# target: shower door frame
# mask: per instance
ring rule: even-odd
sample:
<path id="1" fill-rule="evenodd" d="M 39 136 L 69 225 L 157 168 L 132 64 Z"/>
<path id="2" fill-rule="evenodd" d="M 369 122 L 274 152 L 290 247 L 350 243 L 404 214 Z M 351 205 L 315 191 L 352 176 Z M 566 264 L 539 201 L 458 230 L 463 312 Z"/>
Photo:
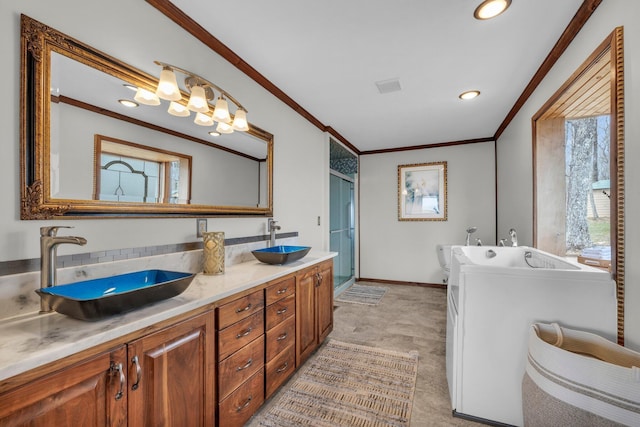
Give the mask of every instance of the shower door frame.
<path id="1" fill-rule="evenodd" d="M 331 169 L 330 170 L 330 174 L 344 181 L 350 182 L 352 184 L 350 197 L 351 211 L 349 215 L 350 223 L 346 229 L 342 228 L 338 230 L 331 230 L 331 219 L 330 217 L 329 232 L 329 241 L 331 245 L 331 236 L 335 233 L 342 233 L 346 231 L 350 234 L 351 246 L 350 254 L 351 260 L 351 275 L 346 281 L 339 283 L 336 279 L 334 286 L 334 294 L 337 295 L 346 289 L 354 283 L 356 278 L 356 224 L 357 214 L 356 191 L 356 179 Z M 341 255 L 339 251 L 339 255 L 334 260 L 334 264 L 340 257 Z M 334 271 L 338 272 L 338 268 L 334 267 Z"/>

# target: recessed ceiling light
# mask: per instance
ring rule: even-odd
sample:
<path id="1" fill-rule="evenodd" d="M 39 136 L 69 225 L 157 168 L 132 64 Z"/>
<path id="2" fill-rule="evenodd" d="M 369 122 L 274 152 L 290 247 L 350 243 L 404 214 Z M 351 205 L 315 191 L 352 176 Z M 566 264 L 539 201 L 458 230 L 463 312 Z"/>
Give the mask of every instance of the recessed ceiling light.
<path id="1" fill-rule="evenodd" d="M 124 87 L 131 90 L 135 92 L 138 88 L 136 86 L 126 83 L 122 85 L 124 86 Z"/>
<path id="2" fill-rule="evenodd" d="M 124 99 L 119 99 L 118 102 L 122 104 L 124 106 L 130 108 L 134 108 L 139 106 L 140 105 L 135 102 L 130 100 Z"/>
<path id="3" fill-rule="evenodd" d="M 221 135 L 219 132 L 215 131 L 211 131 L 207 133 L 210 133 L 208 134 L 214 137 L 217 137 Z"/>
<path id="4" fill-rule="evenodd" d="M 460 99 L 466 100 L 470 100 L 480 95 L 480 91 L 476 90 L 472 90 L 461 93 L 459 96 Z"/>
<path id="5" fill-rule="evenodd" d="M 474 15 L 475 19 L 484 20 L 492 18 L 504 12 L 511 4 L 511 0 L 484 0 L 475 10 Z"/>

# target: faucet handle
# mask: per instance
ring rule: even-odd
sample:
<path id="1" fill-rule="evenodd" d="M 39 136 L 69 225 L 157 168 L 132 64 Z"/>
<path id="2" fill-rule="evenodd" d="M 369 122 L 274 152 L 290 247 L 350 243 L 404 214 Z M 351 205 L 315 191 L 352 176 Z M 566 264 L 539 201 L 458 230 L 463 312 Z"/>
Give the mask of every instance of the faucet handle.
<path id="1" fill-rule="evenodd" d="M 40 228 L 40 235 L 44 237 L 46 236 L 51 237 L 52 237 L 56 236 L 58 228 L 75 228 L 72 226 L 45 226 Z"/>

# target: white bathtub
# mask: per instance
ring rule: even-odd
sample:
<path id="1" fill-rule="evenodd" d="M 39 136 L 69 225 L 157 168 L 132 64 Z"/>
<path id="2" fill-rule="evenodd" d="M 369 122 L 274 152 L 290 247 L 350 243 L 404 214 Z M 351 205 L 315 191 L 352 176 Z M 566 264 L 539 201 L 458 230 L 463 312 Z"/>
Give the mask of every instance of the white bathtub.
<path id="1" fill-rule="evenodd" d="M 615 342 L 616 337 L 616 301 L 615 284 L 607 272 L 568 261 L 533 248 L 526 247 L 453 246 L 452 261 L 448 289 L 448 310 L 446 355 L 447 375 L 452 406 L 455 413 L 512 425 L 523 425 L 521 390 L 522 379 L 525 370 L 529 327 L 535 322 L 556 323 L 566 327 L 595 333 Z"/>

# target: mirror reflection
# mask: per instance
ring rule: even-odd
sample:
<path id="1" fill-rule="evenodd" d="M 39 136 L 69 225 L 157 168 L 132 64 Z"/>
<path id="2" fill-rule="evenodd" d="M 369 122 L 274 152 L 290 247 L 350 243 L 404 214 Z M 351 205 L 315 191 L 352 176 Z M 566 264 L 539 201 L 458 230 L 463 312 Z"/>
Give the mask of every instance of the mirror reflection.
<path id="1" fill-rule="evenodd" d="M 269 215 L 271 211 L 272 135 L 250 124 L 248 132 L 216 133 L 215 127 L 194 125 L 194 112 L 188 117 L 178 117 L 167 113 L 170 102 L 161 99 L 156 107 L 135 100 L 139 88 L 154 91 L 158 79 L 93 49 L 23 15 L 23 119 L 22 152 L 24 160 L 22 219 L 37 219 L 61 216 L 78 216 L 167 214 L 186 215 L 225 214 L 250 214 Z M 43 76 L 42 85 L 35 84 L 39 76 Z M 31 126 L 40 132 L 27 132 Z"/>

